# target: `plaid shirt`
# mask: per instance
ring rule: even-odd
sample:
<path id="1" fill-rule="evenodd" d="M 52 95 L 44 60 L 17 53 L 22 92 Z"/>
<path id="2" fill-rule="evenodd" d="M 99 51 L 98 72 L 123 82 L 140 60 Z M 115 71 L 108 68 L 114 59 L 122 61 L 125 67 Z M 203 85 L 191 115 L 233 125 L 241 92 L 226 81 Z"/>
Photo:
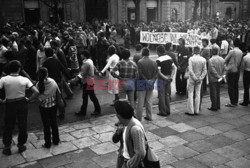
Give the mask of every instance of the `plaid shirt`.
<path id="1" fill-rule="evenodd" d="M 111 70 L 111 74 L 115 77 L 118 78 L 116 77 L 125 78 L 136 78 L 137 80 L 138 76 L 138 71 L 137 66 L 134 62 L 130 60 L 126 61 L 127 60 L 122 60 L 118 62 L 115 67 Z M 114 74 L 117 71 L 119 71 L 119 76 Z"/>

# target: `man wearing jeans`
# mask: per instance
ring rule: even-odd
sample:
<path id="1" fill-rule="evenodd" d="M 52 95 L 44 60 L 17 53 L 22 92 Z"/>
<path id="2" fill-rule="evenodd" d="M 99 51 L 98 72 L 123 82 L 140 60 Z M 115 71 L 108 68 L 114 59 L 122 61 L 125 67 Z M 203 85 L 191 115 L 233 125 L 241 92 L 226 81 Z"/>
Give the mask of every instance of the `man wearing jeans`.
<path id="1" fill-rule="evenodd" d="M 159 57 L 156 61 L 158 65 L 159 75 L 158 80 L 158 84 L 160 84 L 159 82 L 162 82 L 162 89 L 158 88 L 159 106 L 159 111 L 158 115 L 162 116 L 166 116 L 170 115 L 170 101 L 171 87 L 171 83 L 176 70 L 176 67 L 173 62 L 172 58 L 168 55 L 165 54 L 165 50 L 163 46 L 161 45 L 157 47 L 157 53 Z"/>
<path id="2" fill-rule="evenodd" d="M 229 52 L 225 59 L 225 62 L 227 66 L 226 71 L 227 69 L 227 76 L 228 90 L 230 101 L 231 102 L 225 105 L 227 107 L 234 107 L 238 105 L 239 93 L 239 87 L 238 85 L 240 73 L 240 67 L 243 53 L 242 52 L 239 48 L 241 44 L 241 43 L 240 39 L 237 38 L 233 41 L 234 45 L 234 49 Z"/>
<path id="3" fill-rule="evenodd" d="M 152 101 L 153 95 L 154 83 L 157 78 L 158 75 L 157 64 L 156 62 L 149 58 L 149 49 L 147 48 L 143 48 L 142 53 L 142 57 L 138 62 L 139 79 L 137 82 L 138 103 L 137 108 L 137 115 L 136 115 L 138 120 L 141 121 L 142 117 L 143 109 L 144 102 L 145 103 L 146 109 L 146 117 L 143 118 L 151 121 L 152 119 Z"/>
<path id="4" fill-rule="evenodd" d="M 208 75 L 210 91 L 210 95 L 211 101 L 212 103 L 210 108 L 207 110 L 216 111 L 220 109 L 220 80 L 222 80 L 224 72 L 224 63 L 225 63 L 224 59 L 220 56 L 218 54 L 219 49 L 215 46 L 211 48 L 212 58 L 209 59 L 208 64 Z"/>
<path id="5" fill-rule="evenodd" d="M 187 88 L 188 92 L 188 100 L 187 104 L 188 112 L 184 114 L 191 116 L 200 114 L 199 113 L 200 101 L 200 96 L 202 81 L 206 75 L 207 74 L 206 59 L 199 55 L 200 51 L 200 49 L 197 45 L 195 48 L 194 46 L 194 54 L 193 56 L 189 58 L 189 62 L 188 66 L 189 70 L 189 75 Z M 193 101 L 193 97 L 195 91 L 195 102 Z"/>

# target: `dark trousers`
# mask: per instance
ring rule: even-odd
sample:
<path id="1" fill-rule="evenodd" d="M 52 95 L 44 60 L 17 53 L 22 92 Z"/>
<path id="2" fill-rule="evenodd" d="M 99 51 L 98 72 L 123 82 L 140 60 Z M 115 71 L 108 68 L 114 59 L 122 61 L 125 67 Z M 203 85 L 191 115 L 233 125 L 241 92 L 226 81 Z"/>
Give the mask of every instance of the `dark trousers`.
<path id="1" fill-rule="evenodd" d="M 85 113 L 86 115 L 88 103 L 88 97 L 90 97 L 90 99 L 93 103 L 94 104 L 95 112 L 101 112 L 101 110 L 99 102 L 95 94 L 94 89 L 94 85 L 91 85 L 83 84 L 83 92 L 82 96 L 83 102 L 81 107 L 81 111 L 84 115 Z"/>
<path id="2" fill-rule="evenodd" d="M 170 114 L 170 102 L 171 82 L 167 81 L 163 81 L 163 88 L 160 90 L 158 90 L 159 106 L 159 113 L 164 114 Z"/>
<path id="3" fill-rule="evenodd" d="M 187 84 L 187 80 L 184 78 L 185 72 L 180 72 L 182 71 L 177 70 L 176 77 L 176 90 L 177 92 L 181 92 L 186 93 Z"/>
<path id="4" fill-rule="evenodd" d="M 249 92 L 250 78 L 250 71 L 244 71 L 243 75 L 243 79 L 244 91 L 244 99 L 243 103 L 246 104 L 250 103 L 249 102 Z"/>
<path id="5" fill-rule="evenodd" d="M 57 122 L 57 118 L 56 114 L 57 112 L 57 108 L 58 107 L 54 106 L 50 108 L 47 108 L 39 107 L 42 120 L 43 124 L 44 138 L 45 142 L 45 146 L 51 146 L 51 129 L 52 131 L 52 140 L 54 144 L 58 144 L 60 140 L 59 137 L 58 127 Z"/>
<path id="6" fill-rule="evenodd" d="M 17 120 L 19 134 L 18 135 L 18 146 L 21 146 L 25 144 L 27 140 L 28 135 L 27 134 L 27 121 L 28 107 L 27 102 L 24 98 L 23 100 L 12 102 L 6 102 L 6 106 L 4 124 L 3 143 L 6 147 L 10 147 L 12 142 L 12 133 Z"/>
<path id="7" fill-rule="evenodd" d="M 221 109 L 220 108 L 220 83 L 218 82 L 211 82 L 209 83 L 210 91 L 210 98 L 212 103 L 211 108 L 215 110 Z"/>
<path id="8" fill-rule="evenodd" d="M 236 105 L 238 104 L 239 94 L 239 88 L 238 84 L 239 80 L 239 72 L 235 72 L 231 73 L 228 73 L 227 76 L 228 86 L 228 90 L 230 101 L 231 104 Z"/>

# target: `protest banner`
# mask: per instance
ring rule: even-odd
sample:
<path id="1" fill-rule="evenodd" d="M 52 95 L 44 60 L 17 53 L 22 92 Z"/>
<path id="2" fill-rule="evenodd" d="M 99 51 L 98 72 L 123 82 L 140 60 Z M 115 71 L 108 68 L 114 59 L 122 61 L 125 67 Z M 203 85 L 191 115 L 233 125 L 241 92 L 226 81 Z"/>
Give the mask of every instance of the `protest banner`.
<path id="1" fill-rule="evenodd" d="M 200 41 L 204 38 L 209 38 L 207 37 L 203 37 L 199 35 L 195 34 L 186 33 L 176 32 L 157 32 L 153 33 L 151 32 L 141 31 L 140 36 L 140 41 L 141 43 L 156 44 L 165 44 L 169 42 L 170 42 L 174 45 L 179 45 L 177 41 L 181 38 L 185 39 L 186 45 L 188 47 L 200 46 L 202 45 L 202 41 Z"/>

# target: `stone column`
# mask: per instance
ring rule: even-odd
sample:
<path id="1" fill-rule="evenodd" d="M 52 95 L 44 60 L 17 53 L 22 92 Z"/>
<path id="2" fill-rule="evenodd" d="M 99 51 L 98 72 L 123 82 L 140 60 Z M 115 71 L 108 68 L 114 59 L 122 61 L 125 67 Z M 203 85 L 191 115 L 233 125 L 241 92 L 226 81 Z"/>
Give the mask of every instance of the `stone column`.
<path id="1" fill-rule="evenodd" d="M 118 7 L 118 1 L 116 0 L 110 0 L 110 5 L 109 3 L 110 11 L 110 17 L 109 15 L 111 23 L 117 23 L 118 18 L 117 20 L 117 18 L 119 14 L 118 13 L 118 9 L 117 11 Z"/>
<path id="2" fill-rule="evenodd" d="M 171 14 L 171 0 L 162 0 L 162 7 L 161 5 L 162 9 L 162 16 L 161 19 L 162 17 L 162 22 L 164 22 L 168 20 L 170 20 Z"/>
<path id="3" fill-rule="evenodd" d="M 138 21 L 142 21 L 141 20 L 145 22 L 147 22 L 147 5 L 146 7 L 147 3 L 147 0 L 141 0 L 140 7 L 140 20 Z"/>

